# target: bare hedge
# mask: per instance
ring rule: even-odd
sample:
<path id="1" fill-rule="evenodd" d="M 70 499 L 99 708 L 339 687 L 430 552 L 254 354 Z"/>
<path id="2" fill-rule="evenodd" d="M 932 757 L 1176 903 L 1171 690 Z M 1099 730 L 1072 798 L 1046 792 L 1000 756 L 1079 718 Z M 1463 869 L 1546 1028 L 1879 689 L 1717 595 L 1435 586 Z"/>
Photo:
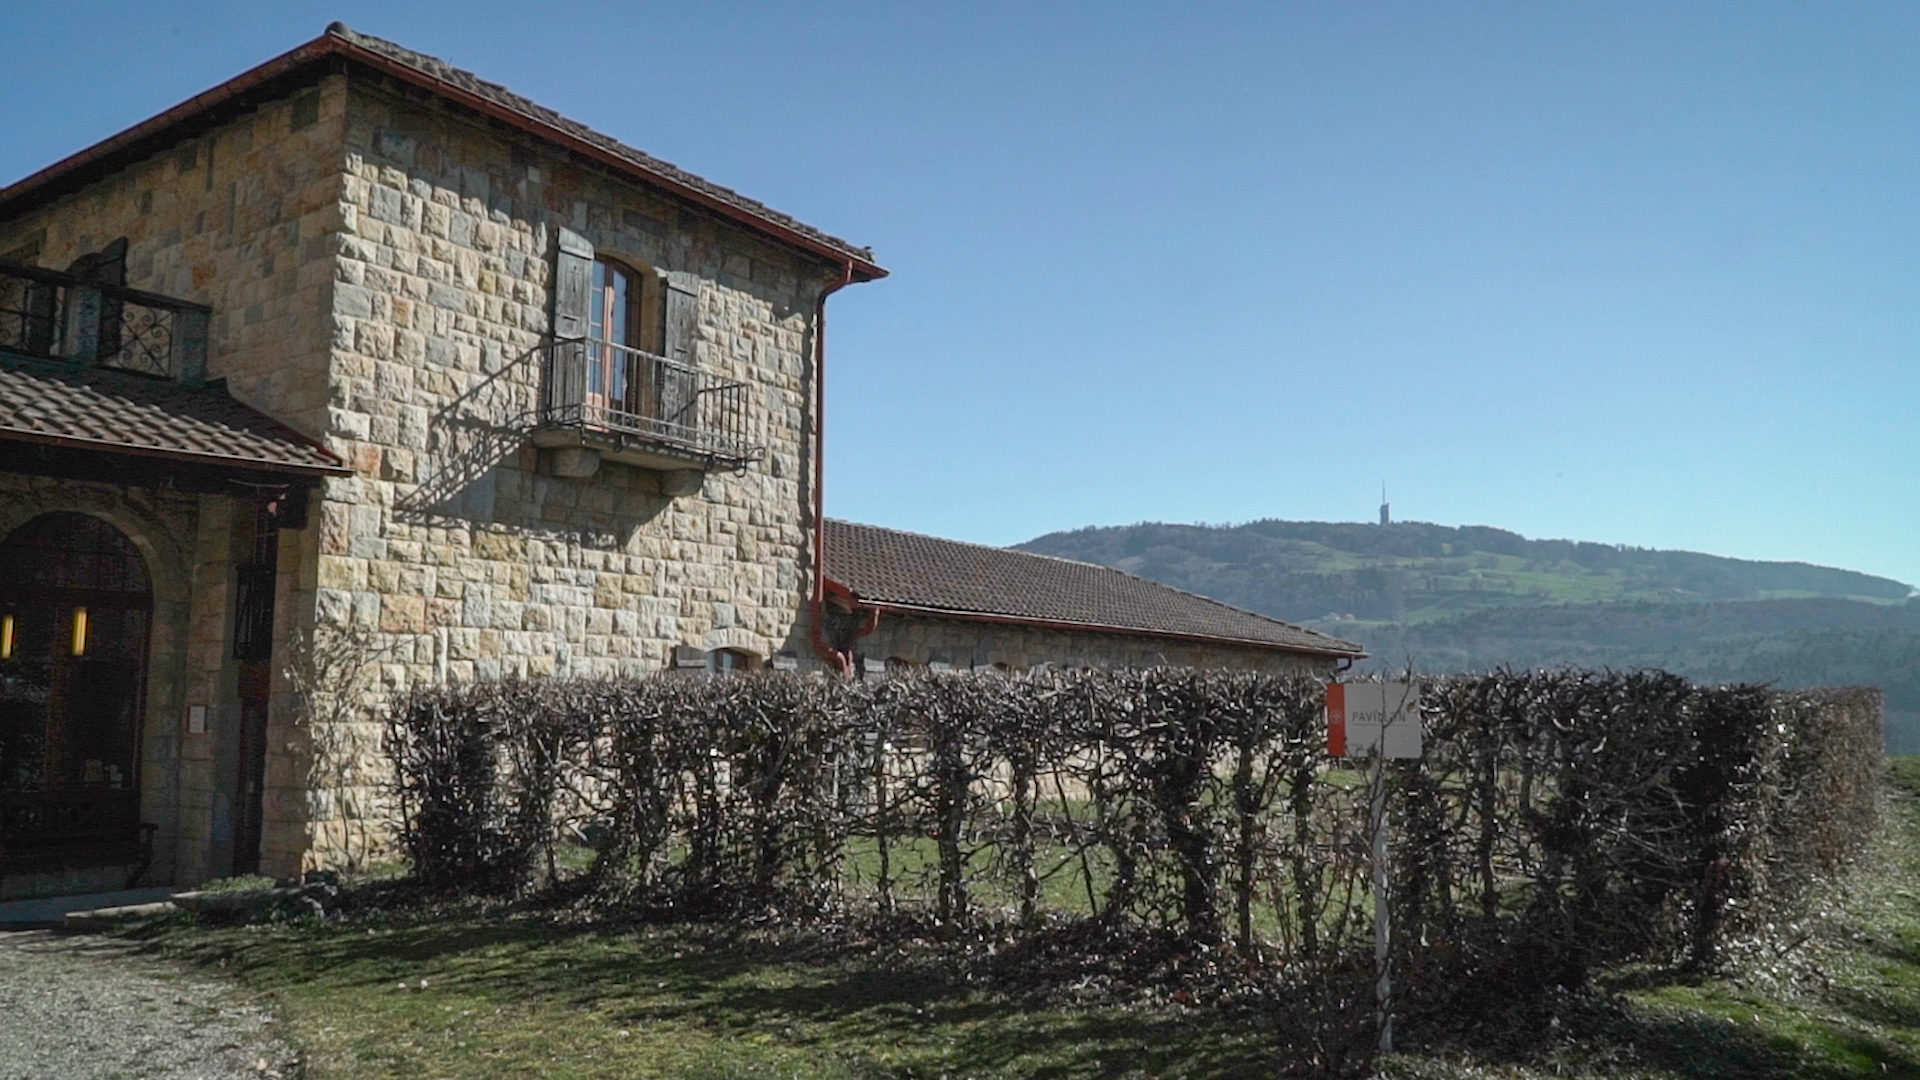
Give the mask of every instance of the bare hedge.
<path id="1" fill-rule="evenodd" d="M 769 903 L 797 916 L 861 905 L 920 913 L 944 926 L 999 919 L 1018 933 L 1072 918 L 1148 929 L 1273 970 L 1355 966 L 1371 938 L 1366 775 L 1325 757 L 1322 683 L 1310 678 L 1174 669 L 992 674 L 926 673 L 862 684 L 775 673 L 723 678 L 669 676 L 623 681 L 494 682 L 416 691 L 390 709 L 388 735 L 408 857 L 427 884 L 509 894 L 565 883 L 609 915 L 701 914 Z M 1555 671 L 1426 679 L 1427 758 L 1385 770 L 1394 841 L 1391 875 L 1399 963 L 1416 987 L 1581 985 L 1595 965 L 1630 958 L 1711 966 L 1729 941 L 1796 918 L 1812 883 L 1846 866 L 1874 830 L 1880 750 L 1878 691 L 1854 689 L 1788 693 L 1754 686 L 1702 687 L 1667 673 Z"/>

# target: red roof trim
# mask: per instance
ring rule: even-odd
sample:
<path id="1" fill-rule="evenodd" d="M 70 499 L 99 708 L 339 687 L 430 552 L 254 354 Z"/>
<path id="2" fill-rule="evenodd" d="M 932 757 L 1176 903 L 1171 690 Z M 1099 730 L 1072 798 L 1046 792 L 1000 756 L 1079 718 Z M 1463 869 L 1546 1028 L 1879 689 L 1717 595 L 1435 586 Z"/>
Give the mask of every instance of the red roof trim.
<path id="1" fill-rule="evenodd" d="M 518 111 L 503 106 L 361 46 L 329 31 L 315 39 L 0 190 L 0 213 L 11 202 L 70 173 L 100 161 L 177 126 L 274 79 L 333 55 L 349 59 L 510 125 L 648 183 L 780 241 L 826 259 L 832 265 L 848 267 L 864 281 L 888 276 L 884 268 L 647 168 Z"/>
<path id="2" fill-rule="evenodd" d="M 70 173 L 127 149 L 136 144 L 192 119 L 273 79 L 288 74 L 335 51 L 327 42 L 338 40 L 324 35 L 260 65 L 104 140 L 52 164 L 0 190 L 0 211 L 20 197 Z"/>

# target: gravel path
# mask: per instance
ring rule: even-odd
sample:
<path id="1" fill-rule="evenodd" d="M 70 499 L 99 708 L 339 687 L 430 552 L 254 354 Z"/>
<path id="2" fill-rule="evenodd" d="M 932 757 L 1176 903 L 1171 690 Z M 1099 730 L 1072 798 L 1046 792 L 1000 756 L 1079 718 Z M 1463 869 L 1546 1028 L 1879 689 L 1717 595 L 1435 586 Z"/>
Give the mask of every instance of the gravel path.
<path id="1" fill-rule="evenodd" d="M 263 1009 L 244 1003 L 230 987 L 191 978 L 158 961 L 142 956 L 128 943 L 90 935 L 60 935 L 42 931 L 0 933 L 0 1080 L 229 1080 L 298 1077 L 301 1072 L 297 1056 L 267 1030 L 270 1017 Z"/>

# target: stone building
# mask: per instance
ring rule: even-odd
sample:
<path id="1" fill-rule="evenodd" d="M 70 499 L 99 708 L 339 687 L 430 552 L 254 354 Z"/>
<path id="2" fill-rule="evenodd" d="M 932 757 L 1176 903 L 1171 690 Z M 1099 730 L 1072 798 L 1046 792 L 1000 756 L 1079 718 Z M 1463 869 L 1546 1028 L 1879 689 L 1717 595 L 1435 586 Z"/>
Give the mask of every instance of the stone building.
<path id="1" fill-rule="evenodd" d="M 691 650 L 726 661 L 812 660 L 805 617 L 814 580 L 821 314 L 832 290 L 884 275 L 870 253 L 598 134 L 463 71 L 337 25 L 315 40 L 0 192 L 0 533 L 12 547 L 0 596 L 7 738 L 0 745 L 7 892 L 80 889 L 144 870 L 150 880 L 190 881 L 238 871 L 290 872 L 305 859 L 351 849 L 375 791 L 370 722 L 319 731 L 298 673 L 318 656 L 382 688 L 491 675 L 614 674 L 660 669 Z"/>
<path id="2" fill-rule="evenodd" d="M 819 454 L 825 301 L 835 289 L 885 276 L 871 253 L 584 127 L 465 71 L 336 24 L 318 38 L 0 191 L 0 671 L 0 897 L 114 887 L 137 876 L 165 883 L 350 860 L 370 852 L 379 832 L 377 725 L 353 705 L 359 692 L 492 676 L 615 675 L 691 666 L 841 667 L 867 611 L 853 570 L 826 609 Z M 1128 633 L 1148 645 L 1099 654 L 1096 635 L 1060 638 L 1064 659 L 1330 663 L 1351 645 Z M 1026 662 L 1046 647 L 1031 635 L 1018 650 L 976 644 L 968 654 Z M 869 650 L 906 626 L 897 603 L 867 638 Z"/>

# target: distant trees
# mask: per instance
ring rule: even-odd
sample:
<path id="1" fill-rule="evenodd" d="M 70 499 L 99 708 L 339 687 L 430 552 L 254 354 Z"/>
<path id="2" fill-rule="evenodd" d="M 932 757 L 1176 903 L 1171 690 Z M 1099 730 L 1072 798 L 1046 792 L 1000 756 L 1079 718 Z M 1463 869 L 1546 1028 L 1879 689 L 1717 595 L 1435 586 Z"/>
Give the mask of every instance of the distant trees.
<path id="1" fill-rule="evenodd" d="M 1415 614 L 1438 603 L 1447 591 L 1468 591 L 1468 585 L 1448 583 L 1445 573 L 1504 557 L 1525 559 L 1531 571 L 1561 577 L 1560 588 L 1547 587 L 1554 599 L 1749 600 L 1791 595 L 1902 601 L 1910 590 L 1902 583 L 1861 573 L 1800 563 L 1768 563 L 1680 551 L 1661 551 L 1570 540 L 1530 540 L 1508 531 L 1484 526 L 1451 527 L 1414 522 L 1390 525 L 1266 520 L 1228 527 L 1151 523 L 1053 533 L 1018 546 L 1027 550 L 1110 565 L 1278 617 L 1299 620 L 1320 617 L 1329 611 L 1350 612 L 1362 618 L 1390 618 L 1394 599 L 1357 575 L 1361 569 L 1409 571 L 1416 587 L 1399 599 Z M 1481 591 L 1490 604 L 1503 592 L 1526 593 L 1541 586 L 1506 589 L 1490 581 Z"/>
<path id="2" fill-rule="evenodd" d="M 1277 618 L 1310 623 L 1336 616 L 1397 625 L 1324 627 L 1366 644 L 1382 666 L 1415 663 L 1435 672 L 1562 666 L 1666 669 L 1708 682 L 1766 682 L 1788 687 L 1855 684 L 1880 686 L 1886 691 L 1890 733 L 1905 731 L 1906 716 L 1920 717 L 1920 601 L 1907 600 L 1907 585 L 1868 574 L 1796 563 L 1770 563 L 1567 540 L 1530 540 L 1503 529 L 1404 523 L 1391 525 L 1264 520 L 1229 528 L 1151 523 L 1050 534 L 1019 546 L 1028 550 L 1111 565 Z"/>

